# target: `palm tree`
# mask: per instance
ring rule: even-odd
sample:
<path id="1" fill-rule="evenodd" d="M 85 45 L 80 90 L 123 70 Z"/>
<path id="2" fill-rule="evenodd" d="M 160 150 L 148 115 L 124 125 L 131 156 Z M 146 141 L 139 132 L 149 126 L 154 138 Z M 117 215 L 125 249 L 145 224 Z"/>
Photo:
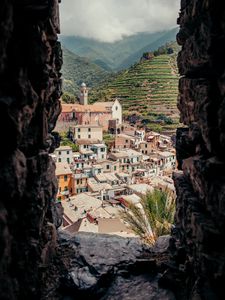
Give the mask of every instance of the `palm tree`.
<path id="1" fill-rule="evenodd" d="M 128 209 L 122 212 L 121 215 L 123 219 L 130 227 L 134 232 L 148 243 L 154 244 L 159 236 L 169 234 L 173 223 L 175 211 L 175 200 L 168 191 L 163 191 L 155 189 L 154 188 L 153 192 L 149 192 L 141 198 L 140 204 L 129 203 Z"/>

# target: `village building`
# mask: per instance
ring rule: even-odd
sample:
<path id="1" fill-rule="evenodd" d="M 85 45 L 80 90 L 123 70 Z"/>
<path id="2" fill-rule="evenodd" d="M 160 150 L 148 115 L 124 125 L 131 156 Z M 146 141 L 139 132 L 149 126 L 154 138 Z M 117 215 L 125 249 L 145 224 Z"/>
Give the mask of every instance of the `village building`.
<path id="1" fill-rule="evenodd" d="M 102 143 L 103 144 L 94 144 L 90 146 L 92 147 L 90 147 L 94 154 L 96 159 L 99 160 L 105 160 L 107 157 L 107 147 L 106 145 Z"/>
<path id="2" fill-rule="evenodd" d="M 149 155 L 155 151 L 155 149 L 152 144 L 152 143 L 145 141 L 144 141 L 140 143 L 139 146 L 139 151 L 144 154 L 147 155 Z"/>
<path id="3" fill-rule="evenodd" d="M 117 188 L 120 184 L 120 182 L 118 178 L 115 174 L 107 173 L 103 173 L 101 174 L 97 174 L 95 177 L 96 180 L 101 183 L 107 183 L 111 185 L 113 187 L 117 186 Z"/>
<path id="4" fill-rule="evenodd" d="M 163 169 L 165 169 L 174 170 L 176 166 L 176 156 L 174 152 L 165 151 L 163 152 L 158 152 L 158 154 L 160 157 L 162 161 Z"/>
<path id="5" fill-rule="evenodd" d="M 125 149 L 134 148 L 135 144 L 135 140 L 134 137 L 124 134 L 118 134 L 117 136 L 116 134 L 115 141 L 115 149 L 119 149 L 120 150 Z"/>
<path id="6" fill-rule="evenodd" d="M 79 147 L 79 152 L 83 151 L 84 150 L 91 150 L 91 146 L 95 144 L 101 144 L 102 142 L 102 141 L 95 139 L 79 139 L 81 140 L 77 140 L 76 142 Z"/>
<path id="7" fill-rule="evenodd" d="M 71 164 L 73 161 L 73 152 L 71 147 L 67 146 L 60 146 L 59 148 L 55 149 L 55 151 L 54 153 L 56 158 L 56 162 L 61 163 L 66 163 Z"/>
<path id="8" fill-rule="evenodd" d="M 149 132 L 147 136 L 146 134 L 146 141 L 151 144 L 152 148 L 154 149 L 158 149 L 158 147 L 160 143 L 160 134 L 155 132 L 150 132 L 150 134 Z"/>
<path id="9" fill-rule="evenodd" d="M 122 150 L 113 150 L 115 151 L 109 154 L 109 158 L 120 163 L 120 172 L 131 173 L 135 171 L 139 166 L 140 162 L 142 161 L 143 155 L 139 152 L 136 151 L 132 149 L 126 149 Z"/>
<path id="10" fill-rule="evenodd" d="M 118 184 L 117 185 L 116 176 L 113 182 L 109 183 L 107 183 L 111 181 L 109 179 L 101 181 L 99 181 L 97 176 L 94 178 L 89 178 L 88 181 L 88 190 L 91 194 L 96 196 L 96 197 L 101 199 L 102 201 L 105 200 L 109 200 L 113 199 L 117 196 L 121 195 L 122 194 L 127 190 L 126 185 Z M 105 176 L 104 172 L 102 175 L 104 174 Z"/>
<path id="11" fill-rule="evenodd" d="M 64 200 L 74 193 L 74 185 L 73 174 L 68 163 L 63 163 L 59 162 L 61 163 L 56 163 L 56 175 L 58 182 L 58 188 L 57 199 L 60 200 Z"/>
<path id="12" fill-rule="evenodd" d="M 109 160 L 111 159 L 106 159 L 104 160 L 100 160 L 99 159 L 98 164 L 102 166 L 102 171 L 105 173 L 116 173 L 120 171 L 120 165 L 119 161 Z"/>
<path id="13" fill-rule="evenodd" d="M 70 129 L 70 133 L 72 134 L 73 138 L 73 140 L 84 140 L 93 139 L 101 141 L 103 140 L 103 130 L 102 126 L 97 125 L 93 125 L 89 124 L 91 125 L 80 125 L 72 126 Z"/>
<path id="14" fill-rule="evenodd" d="M 62 203 L 64 211 L 63 218 L 63 224 L 62 229 L 66 232 L 73 234 L 80 232 L 89 232 L 107 234 L 117 235 L 125 237 L 134 237 L 136 236 L 123 222 L 120 217 L 120 213 L 123 209 L 118 201 L 113 204 L 109 202 L 103 202 L 95 197 L 88 195 L 88 193 L 84 193 L 71 198 L 70 200 Z"/>
<path id="15" fill-rule="evenodd" d="M 88 186 L 87 181 L 89 177 L 88 175 L 80 172 L 75 172 L 74 176 L 73 174 L 74 182 L 74 193 L 77 194 L 83 193 L 88 191 Z"/>

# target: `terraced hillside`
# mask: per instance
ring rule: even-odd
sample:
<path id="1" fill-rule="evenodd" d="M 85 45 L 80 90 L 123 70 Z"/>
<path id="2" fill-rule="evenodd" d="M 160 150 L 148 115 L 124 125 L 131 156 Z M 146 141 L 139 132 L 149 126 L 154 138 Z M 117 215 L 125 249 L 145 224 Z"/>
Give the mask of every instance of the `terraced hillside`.
<path id="1" fill-rule="evenodd" d="M 163 125 L 169 129 L 177 126 L 179 117 L 176 102 L 177 104 L 178 86 L 178 77 L 179 77 L 176 65 L 176 61 L 177 53 L 175 52 L 172 54 L 165 54 L 157 56 L 152 55 L 146 59 L 142 59 L 140 63 L 136 64 L 126 71 L 119 73 L 117 77 L 104 86 L 97 90 L 93 90 L 90 95 L 93 101 L 100 100 L 104 101 L 107 98 L 119 98 L 123 107 L 125 117 L 135 113 L 140 116 L 142 123 L 153 129 L 158 126 Z"/>

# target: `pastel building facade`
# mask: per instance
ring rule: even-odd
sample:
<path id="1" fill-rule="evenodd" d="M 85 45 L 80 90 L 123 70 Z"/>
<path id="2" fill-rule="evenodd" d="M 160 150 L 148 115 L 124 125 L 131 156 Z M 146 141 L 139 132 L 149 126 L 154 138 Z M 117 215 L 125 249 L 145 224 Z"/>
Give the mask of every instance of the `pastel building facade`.
<path id="1" fill-rule="evenodd" d="M 80 104 L 62 104 L 62 111 L 59 117 L 58 122 L 75 122 L 79 125 L 98 125 L 103 127 L 103 130 L 108 130 L 109 126 L 109 120 L 116 120 L 117 124 L 120 125 L 122 124 L 122 107 L 120 103 L 117 99 L 112 102 L 97 102 L 93 104 L 88 104 L 88 90 L 84 82 L 81 87 L 79 98 L 80 98 Z"/>
<path id="2" fill-rule="evenodd" d="M 73 174 L 68 163 L 56 163 L 56 175 L 58 182 L 58 188 L 57 199 L 60 200 L 64 200 L 74 193 L 74 185 Z"/>
<path id="3" fill-rule="evenodd" d="M 92 139 L 102 141 L 103 139 L 103 130 L 102 126 L 96 125 L 77 125 L 71 128 L 74 140 L 79 140 L 79 139 L 83 140 L 87 140 Z"/>
<path id="4" fill-rule="evenodd" d="M 55 157 L 55 161 L 59 163 L 66 163 L 71 164 L 73 161 L 73 155 L 72 148 L 68 146 L 60 146 L 59 148 L 55 149 L 55 153 L 54 151 Z"/>

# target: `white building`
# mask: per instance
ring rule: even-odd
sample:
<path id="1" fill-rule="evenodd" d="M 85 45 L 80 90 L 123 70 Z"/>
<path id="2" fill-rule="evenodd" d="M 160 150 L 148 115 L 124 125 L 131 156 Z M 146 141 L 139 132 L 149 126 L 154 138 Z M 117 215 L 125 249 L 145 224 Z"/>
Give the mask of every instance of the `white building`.
<path id="1" fill-rule="evenodd" d="M 72 148 L 68 146 L 61 146 L 55 150 L 56 162 L 62 163 L 66 163 L 71 164 L 73 161 L 73 155 Z"/>
<path id="2" fill-rule="evenodd" d="M 111 113 L 112 119 L 117 120 L 117 125 L 121 125 L 122 123 L 122 106 L 117 98 L 114 102 L 95 102 L 93 105 L 93 107 L 101 106 L 105 108 L 106 110 L 107 111 Z"/>
<path id="3" fill-rule="evenodd" d="M 176 157 L 175 153 L 167 151 L 163 151 L 165 152 L 158 152 L 159 156 L 160 156 L 163 163 L 163 169 L 167 169 L 171 170 L 175 169 L 176 165 Z"/>
<path id="4" fill-rule="evenodd" d="M 112 154 L 111 152 L 109 156 L 111 160 L 118 161 L 120 165 L 120 172 L 124 172 L 131 173 L 135 171 L 139 166 L 143 158 L 143 155 L 139 152 L 136 151 L 132 149 L 125 149 L 123 150 L 115 150 Z"/>
<path id="5" fill-rule="evenodd" d="M 95 145 L 91 145 L 91 147 L 90 147 L 94 154 L 96 159 L 99 160 L 106 159 L 107 157 L 107 146 L 104 144 L 93 144 Z"/>

